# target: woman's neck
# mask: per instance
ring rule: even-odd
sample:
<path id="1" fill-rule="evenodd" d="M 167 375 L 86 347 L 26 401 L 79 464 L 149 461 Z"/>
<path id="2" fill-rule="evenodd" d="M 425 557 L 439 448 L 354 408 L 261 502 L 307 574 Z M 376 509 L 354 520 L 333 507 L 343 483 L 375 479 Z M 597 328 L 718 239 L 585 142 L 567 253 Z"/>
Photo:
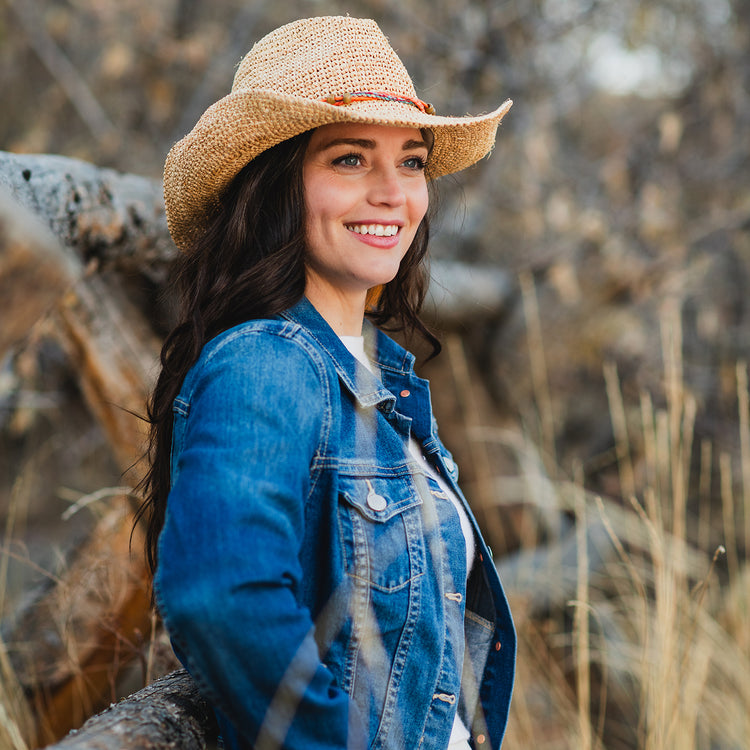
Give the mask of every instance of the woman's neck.
<path id="1" fill-rule="evenodd" d="M 314 285 L 308 284 L 305 291 L 305 295 L 318 312 L 339 336 L 361 336 L 364 316 L 366 293 L 349 294 L 328 289 L 324 290 Z"/>

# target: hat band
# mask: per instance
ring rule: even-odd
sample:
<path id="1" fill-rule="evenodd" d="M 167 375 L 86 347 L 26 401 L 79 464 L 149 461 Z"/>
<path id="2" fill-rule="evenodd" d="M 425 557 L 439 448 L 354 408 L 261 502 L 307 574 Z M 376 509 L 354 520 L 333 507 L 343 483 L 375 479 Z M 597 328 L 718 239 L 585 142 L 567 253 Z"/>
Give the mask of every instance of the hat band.
<path id="1" fill-rule="evenodd" d="M 358 91 L 335 95 L 331 95 L 321 100 L 336 106 L 348 105 L 355 102 L 376 100 L 383 101 L 389 101 L 409 104 L 417 108 L 422 112 L 431 115 L 436 114 L 433 105 L 416 98 L 408 97 L 388 92 L 378 92 Z"/>

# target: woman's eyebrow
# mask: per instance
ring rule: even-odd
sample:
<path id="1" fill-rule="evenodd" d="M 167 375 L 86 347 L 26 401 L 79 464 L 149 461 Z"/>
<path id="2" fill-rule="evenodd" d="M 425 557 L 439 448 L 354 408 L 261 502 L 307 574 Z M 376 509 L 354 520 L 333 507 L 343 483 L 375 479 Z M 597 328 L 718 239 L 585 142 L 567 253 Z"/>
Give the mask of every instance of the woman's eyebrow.
<path id="1" fill-rule="evenodd" d="M 342 138 L 336 138 L 322 144 L 317 150 L 324 151 L 342 145 L 357 147 L 366 150 L 371 150 L 375 149 L 377 145 L 375 141 L 370 139 L 363 139 L 340 137 Z M 423 140 L 409 140 L 404 142 L 401 150 L 406 151 L 418 148 L 424 148 L 429 150 L 428 144 Z"/>
<path id="2" fill-rule="evenodd" d="M 362 149 L 371 150 L 376 148 L 375 140 L 350 138 L 340 137 L 342 138 L 336 138 L 322 144 L 318 150 L 321 151 L 327 150 L 341 145 L 354 146 Z"/>

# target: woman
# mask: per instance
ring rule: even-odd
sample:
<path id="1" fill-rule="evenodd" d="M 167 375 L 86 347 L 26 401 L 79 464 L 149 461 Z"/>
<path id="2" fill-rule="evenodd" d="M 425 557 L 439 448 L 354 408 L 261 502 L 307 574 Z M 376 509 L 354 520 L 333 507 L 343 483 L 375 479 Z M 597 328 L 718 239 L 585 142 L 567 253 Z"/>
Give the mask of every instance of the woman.
<path id="1" fill-rule="evenodd" d="M 416 96 L 410 77 L 374 22 L 346 17 L 307 19 L 279 28 L 257 43 L 239 66 L 231 93 L 213 105 L 167 158 L 164 185 L 169 229 L 182 254 L 180 262 L 181 320 L 164 345 L 161 374 L 150 405 L 153 462 L 145 486 L 149 561 L 155 573 L 153 593 L 177 654 L 214 708 L 225 745 L 232 748 L 437 748 L 499 747 L 506 723 L 514 672 L 515 636 L 504 594 L 475 521 L 456 483 L 457 472 L 435 429 L 427 383 L 413 373 L 413 358 L 370 322 L 421 333 L 440 349 L 417 315 L 425 293 L 424 260 L 427 247 L 428 179 L 464 168 L 487 154 L 510 101 L 489 115 L 472 118 L 442 118 Z"/>

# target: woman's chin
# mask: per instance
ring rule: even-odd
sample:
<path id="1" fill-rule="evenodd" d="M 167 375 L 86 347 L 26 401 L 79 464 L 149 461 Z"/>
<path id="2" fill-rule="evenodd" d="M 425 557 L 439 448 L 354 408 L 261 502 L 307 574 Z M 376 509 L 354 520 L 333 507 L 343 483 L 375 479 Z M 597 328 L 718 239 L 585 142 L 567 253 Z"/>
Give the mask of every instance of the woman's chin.
<path id="1" fill-rule="evenodd" d="M 379 286 L 383 286 L 391 282 L 396 276 L 399 270 L 399 265 L 395 265 L 387 268 L 379 269 L 377 273 L 372 273 L 368 274 L 366 279 L 367 289 Z"/>

